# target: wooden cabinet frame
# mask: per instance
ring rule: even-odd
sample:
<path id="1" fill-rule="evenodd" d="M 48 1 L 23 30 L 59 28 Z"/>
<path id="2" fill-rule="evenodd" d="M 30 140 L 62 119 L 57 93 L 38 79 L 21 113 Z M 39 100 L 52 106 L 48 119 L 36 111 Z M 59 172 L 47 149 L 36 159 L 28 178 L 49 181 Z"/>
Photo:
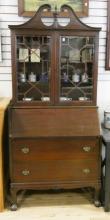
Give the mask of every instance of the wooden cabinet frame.
<path id="1" fill-rule="evenodd" d="M 26 17 L 31 16 L 33 16 L 35 13 L 36 9 L 35 7 L 35 11 L 25 11 L 25 8 L 26 0 L 18 0 L 18 12 L 19 16 L 28 16 Z M 83 6 L 82 10 L 81 11 L 77 10 L 79 11 L 76 11 L 76 14 L 80 17 L 88 16 L 89 1 L 90 0 L 79 0 L 82 2 Z M 66 0 L 65 1 L 65 2 L 62 3 L 64 4 L 68 4 Z M 46 4 L 46 1 L 44 1 L 43 4 Z M 75 2 L 72 0 L 71 0 L 71 2 Z M 77 3 L 73 3 L 71 4 L 75 4 Z M 35 0 L 36 2 L 38 1 L 36 0 Z M 38 6 L 39 8 L 39 3 Z M 73 8 L 74 10 L 74 5 Z"/>
<path id="2" fill-rule="evenodd" d="M 96 104 L 97 82 L 98 58 L 98 45 L 100 28 L 96 28 L 90 27 L 80 21 L 71 7 L 67 5 L 63 5 L 59 11 L 51 11 L 51 6 L 47 4 L 40 7 L 35 15 L 24 24 L 16 25 L 10 25 L 12 48 L 12 71 L 13 97 L 9 107 L 9 139 L 10 183 L 10 191 L 12 203 L 11 210 L 17 210 L 17 192 L 22 189 L 69 189 L 87 187 L 92 187 L 95 191 L 94 202 L 96 206 L 100 205 L 99 198 L 100 187 L 101 181 L 100 177 L 101 172 L 100 141 L 100 129 L 97 109 Z M 32 49 L 40 49 L 40 56 L 37 54 L 41 61 L 48 61 L 45 68 L 42 64 L 36 65 L 32 60 L 31 54 Z M 50 94 L 45 86 L 45 80 L 42 82 L 42 73 L 47 73 L 46 82 L 50 82 Z M 87 73 L 89 81 L 85 85 L 81 86 L 83 73 Z M 31 72 L 36 73 L 37 80 L 33 82 L 29 78 Z M 20 80 L 21 73 L 26 73 L 26 80 Z M 36 96 L 36 91 L 41 91 L 44 87 L 44 93 L 41 92 L 40 98 Z M 45 10 L 51 16 L 43 17 L 42 14 Z M 46 18 L 52 18 L 52 22 L 47 25 Z M 79 75 L 79 81 L 74 79 L 75 73 Z M 28 48 L 28 55 L 22 51 Z M 67 21 L 65 25 L 60 19 Z M 29 96 L 27 95 L 32 89 L 32 93 Z M 31 97 L 31 101 L 24 99 Z M 51 48 L 48 53 L 48 44 Z M 27 58 L 29 62 L 25 65 Z M 22 54 L 27 55 L 22 57 Z M 46 98 L 46 101 L 41 99 Z M 47 98 L 50 98 L 48 102 Z"/>

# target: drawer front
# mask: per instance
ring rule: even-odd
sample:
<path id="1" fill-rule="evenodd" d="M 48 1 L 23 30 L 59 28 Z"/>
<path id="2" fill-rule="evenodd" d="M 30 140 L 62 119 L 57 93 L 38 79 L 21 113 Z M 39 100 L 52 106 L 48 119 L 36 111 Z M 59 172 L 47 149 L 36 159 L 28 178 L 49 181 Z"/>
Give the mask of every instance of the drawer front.
<path id="1" fill-rule="evenodd" d="M 53 181 L 59 181 L 57 182 L 64 181 L 87 181 L 91 180 L 93 181 L 99 178 L 99 169 L 97 161 L 93 160 L 89 161 L 86 160 L 78 162 L 79 161 L 67 160 L 56 160 L 50 161 L 44 160 L 42 161 L 36 161 L 36 163 L 26 161 L 26 162 L 17 163 L 13 166 L 12 171 L 12 181 L 17 182 L 37 182 L 44 181 L 48 182 Z"/>
<path id="2" fill-rule="evenodd" d="M 88 158 L 92 159 L 98 159 L 99 155 L 99 143 L 98 139 L 83 139 L 81 140 L 65 139 L 20 139 L 22 140 L 19 139 L 11 141 L 11 157 L 13 161 L 27 161 L 46 160 L 69 160 L 73 159 L 77 160 L 88 159 Z"/>

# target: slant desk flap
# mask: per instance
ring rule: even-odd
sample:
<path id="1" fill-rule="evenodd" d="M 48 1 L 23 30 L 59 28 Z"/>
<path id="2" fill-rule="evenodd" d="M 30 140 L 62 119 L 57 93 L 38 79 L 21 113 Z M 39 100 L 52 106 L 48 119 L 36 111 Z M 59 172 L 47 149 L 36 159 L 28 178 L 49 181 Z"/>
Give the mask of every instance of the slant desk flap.
<path id="1" fill-rule="evenodd" d="M 10 131 L 10 137 L 64 137 L 85 136 L 99 136 L 100 134 L 100 129 L 98 117 L 97 108 L 93 107 L 81 107 L 79 108 L 75 107 L 74 109 L 64 108 L 63 109 L 59 108 L 49 109 L 31 109 L 21 108 L 23 109 L 18 108 L 12 109 L 11 114 L 12 122 Z"/>

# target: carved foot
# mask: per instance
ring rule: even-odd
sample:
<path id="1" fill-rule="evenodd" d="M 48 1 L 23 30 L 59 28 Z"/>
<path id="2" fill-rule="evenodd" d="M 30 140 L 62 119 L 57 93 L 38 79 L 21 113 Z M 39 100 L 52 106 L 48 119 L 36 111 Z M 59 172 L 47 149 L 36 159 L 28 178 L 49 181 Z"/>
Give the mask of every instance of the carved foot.
<path id="1" fill-rule="evenodd" d="M 17 208 L 17 204 L 12 204 L 10 208 L 12 212 L 13 211 L 16 211 L 18 207 Z"/>
<path id="2" fill-rule="evenodd" d="M 17 189 L 13 188 L 11 188 L 10 193 L 11 193 L 10 204 L 10 210 L 12 211 L 16 211 L 18 207 L 17 204 Z"/>
<path id="3" fill-rule="evenodd" d="M 102 206 L 101 202 L 101 198 L 99 197 L 101 197 L 101 193 L 100 189 L 95 188 L 97 189 L 95 189 L 94 201 L 94 205 L 97 207 L 101 207 Z"/>
<path id="4" fill-rule="evenodd" d="M 101 207 L 101 202 L 99 200 L 95 200 L 94 203 L 95 206 L 97 207 Z"/>

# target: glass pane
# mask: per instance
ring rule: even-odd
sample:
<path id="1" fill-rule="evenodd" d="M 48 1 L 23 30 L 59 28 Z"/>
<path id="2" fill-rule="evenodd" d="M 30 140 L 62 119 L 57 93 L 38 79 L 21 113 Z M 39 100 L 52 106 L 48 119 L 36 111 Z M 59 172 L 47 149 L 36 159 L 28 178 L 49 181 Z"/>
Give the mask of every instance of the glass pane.
<path id="1" fill-rule="evenodd" d="M 17 83 L 18 81 L 17 88 L 17 94 L 18 100 L 27 101 L 43 101 L 41 102 L 47 101 L 45 102 L 50 101 L 50 84 L 49 80 L 50 76 L 50 44 L 51 38 L 48 36 L 37 36 L 31 37 L 23 36 L 25 37 L 18 36 L 17 39 Z"/>
<path id="2" fill-rule="evenodd" d="M 60 95 L 59 100 L 62 101 L 81 101 L 79 102 L 86 101 L 91 101 L 93 97 L 93 69 L 94 49 L 94 38 L 92 37 L 85 37 L 73 36 L 75 37 L 67 36 L 62 36 L 60 39 L 60 46 L 61 44 L 60 53 L 61 53 L 60 60 L 60 68 L 59 66 L 60 72 Z"/>

